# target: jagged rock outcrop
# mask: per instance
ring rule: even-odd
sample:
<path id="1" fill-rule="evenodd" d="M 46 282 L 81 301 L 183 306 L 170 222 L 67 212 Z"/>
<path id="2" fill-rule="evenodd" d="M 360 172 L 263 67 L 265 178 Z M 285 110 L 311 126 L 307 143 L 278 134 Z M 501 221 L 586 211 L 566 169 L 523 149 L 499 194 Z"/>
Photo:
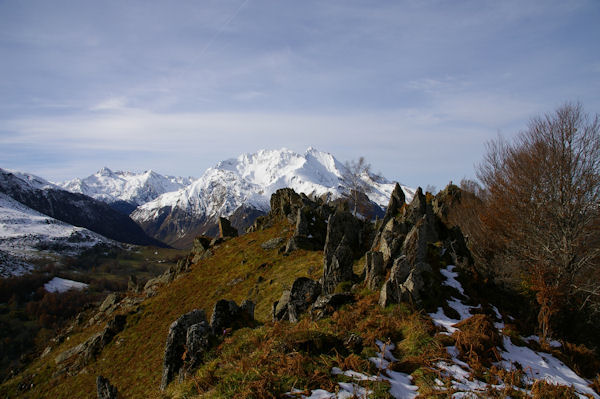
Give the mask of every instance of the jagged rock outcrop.
<path id="1" fill-rule="evenodd" d="M 422 262 L 412 266 L 407 262 L 405 257 L 398 259 L 391 270 L 390 277 L 383 285 L 380 292 L 379 304 L 384 307 L 394 303 L 407 302 L 419 305 L 422 299 L 422 294 L 425 288 L 430 288 L 428 284 L 432 281 L 431 277 L 432 269 L 430 265 Z"/>
<path id="2" fill-rule="evenodd" d="M 294 281 L 290 290 L 284 290 L 280 300 L 274 303 L 273 308 L 273 320 L 287 320 L 291 322 L 297 322 L 300 315 L 308 310 L 309 308 L 316 300 L 321 293 L 321 286 L 317 281 L 304 277 L 300 277 Z"/>
<path id="3" fill-rule="evenodd" d="M 97 392 L 97 399 L 117 399 L 118 395 L 118 391 L 116 387 L 110 384 L 109 380 L 100 375 L 96 378 Z"/>
<path id="4" fill-rule="evenodd" d="M 197 309 L 183 315 L 171 324 L 166 340 L 160 389 L 164 390 L 177 375 L 183 376 L 199 366 L 202 362 L 204 355 L 213 345 L 218 337 L 223 337 L 223 331 L 227 328 L 237 328 L 249 325 L 254 319 L 254 303 L 246 299 L 239 307 L 235 302 L 222 299 L 216 302 L 213 308 L 210 324 L 207 322 L 204 310 Z"/>
<path id="5" fill-rule="evenodd" d="M 238 230 L 233 227 L 228 219 L 223 217 L 219 217 L 218 221 L 219 233 L 219 237 L 223 238 L 230 237 L 237 237 L 238 235 Z"/>
<path id="6" fill-rule="evenodd" d="M 403 219 L 410 225 L 415 225 L 420 218 L 427 212 L 427 201 L 426 197 L 423 192 L 419 186 L 410 204 L 406 207 L 404 212 Z"/>
<path id="7" fill-rule="evenodd" d="M 164 354 L 162 378 L 160 387 L 163 391 L 177 374 L 183 365 L 183 361 L 182 357 L 185 351 L 185 347 L 187 340 L 188 329 L 196 324 L 206 323 L 206 317 L 203 310 L 196 309 L 183 315 L 171 324 L 167 337 Z"/>
<path id="8" fill-rule="evenodd" d="M 114 311 L 121 300 L 122 299 L 122 295 L 118 293 L 112 293 L 108 295 L 107 296 L 100 306 L 99 308 L 99 312 L 103 312 L 108 313 Z"/>
<path id="9" fill-rule="evenodd" d="M 398 183 L 396 183 L 393 191 L 391 195 L 385 215 L 383 219 L 383 225 L 385 225 L 390 219 L 394 217 L 402 210 L 405 205 L 406 198 L 402 189 Z"/>
<path id="10" fill-rule="evenodd" d="M 373 290 L 377 290 L 381 287 L 384 282 L 386 272 L 384 266 L 383 254 L 378 251 L 370 251 L 366 253 L 365 270 L 365 282 L 368 288 Z"/>
<path id="11" fill-rule="evenodd" d="M 470 254 L 464 243 L 464 239 L 458 227 L 449 227 L 441 217 L 447 215 L 448 209 L 457 194 L 454 190 L 446 191 L 436 199 L 427 194 L 427 197 L 419 187 L 410 205 L 399 207 L 397 204 L 400 197 L 390 199 L 390 211 L 386 216 L 387 221 L 380 228 L 372 247 L 382 253 L 384 269 L 390 268 L 390 278 L 382 285 L 380 293 L 380 305 L 385 306 L 403 301 L 411 302 L 416 305 L 421 305 L 425 296 L 430 295 L 435 291 L 432 264 L 438 264 L 443 254 L 447 257 L 449 252 L 452 254 L 454 263 L 470 259 Z M 372 266 L 367 258 L 366 273 L 366 283 L 370 288 L 374 288 Z"/>
<path id="12" fill-rule="evenodd" d="M 286 253 L 299 249 L 314 250 L 319 250 L 323 249 L 325 243 L 327 231 L 327 221 L 334 209 L 329 206 L 316 202 L 312 202 L 298 209 L 296 217 L 296 226 L 294 234 L 289 241 L 286 247 Z"/>
<path id="13" fill-rule="evenodd" d="M 338 210 L 329 217 L 328 222 L 326 241 L 324 251 L 324 264 L 322 285 L 324 294 L 328 294 L 332 293 L 340 282 L 352 280 L 353 274 L 353 263 L 354 259 L 362 255 L 361 251 L 364 246 L 363 235 L 363 223 L 349 212 Z"/>
<path id="14" fill-rule="evenodd" d="M 126 322 L 126 315 L 117 315 L 109 321 L 101 332 L 95 334 L 82 343 L 74 347 L 59 354 L 55 359 L 55 363 L 59 365 L 59 369 L 67 369 L 71 371 L 75 371 L 79 370 L 97 358 L 102 351 L 104 347 L 110 343 L 116 335 L 124 329 Z M 70 362 L 65 361 L 74 358 L 74 361 Z"/>

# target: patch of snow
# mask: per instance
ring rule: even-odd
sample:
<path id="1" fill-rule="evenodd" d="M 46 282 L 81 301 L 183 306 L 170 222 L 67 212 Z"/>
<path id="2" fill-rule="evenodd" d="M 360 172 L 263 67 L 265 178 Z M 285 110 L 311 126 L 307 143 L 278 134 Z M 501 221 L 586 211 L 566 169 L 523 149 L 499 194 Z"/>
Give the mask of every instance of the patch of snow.
<path id="1" fill-rule="evenodd" d="M 453 287 L 459 291 L 461 295 L 464 295 L 464 290 L 460 282 L 456 278 L 458 277 L 458 273 L 454 271 L 455 267 L 454 265 L 449 265 L 444 269 L 440 269 L 440 273 L 446 278 L 443 284 L 447 286 Z"/>
<path id="2" fill-rule="evenodd" d="M 543 379 L 550 383 L 563 385 L 572 386 L 580 393 L 591 396 L 595 398 L 600 398 L 589 386 L 589 382 L 579 376 L 567 366 L 550 354 L 534 351 L 530 348 L 517 346 L 512 343 L 509 337 L 504 336 L 503 339 L 504 350 L 501 355 L 503 359 L 500 364 L 505 368 L 509 370 L 515 368 L 515 364 L 519 364 L 521 369 L 525 371 L 531 382 L 539 379 Z"/>
<path id="3" fill-rule="evenodd" d="M 543 379 L 550 383 L 571 386 L 577 391 L 580 396 L 589 395 L 594 398 L 600 398 L 589 386 L 589 382 L 579 376 L 562 362 L 549 354 L 534 351 L 530 348 L 517 346 L 512 343 L 509 337 L 503 335 L 503 343 L 504 349 L 501 353 L 502 360 L 497 364 L 501 367 L 510 370 L 517 367 L 525 371 L 528 379 L 527 383 L 531 384 L 536 380 Z M 447 377 L 451 378 L 452 387 L 458 391 L 453 394 L 452 398 L 473 398 L 483 396 L 488 388 L 502 389 L 503 385 L 490 385 L 472 378 L 469 365 L 458 358 L 458 351 L 453 345 L 445 348 L 451 357 L 451 361 L 439 361 L 435 366 Z M 475 307 L 466 305 L 456 298 L 452 297 L 447 304 L 460 314 L 460 320 L 455 320 L 446 316 L 441 306 L 436 313 L 429 314 L 435 324 L 445 329 L 448 335 L 454 333 L 458 329 L 453 325 L 471 316 L 470 310 Z M 449 266 L 445 269 L 441 269 L 441 273 L 447 278 L 444 284 L 454 287 L 465 297 L 464 290 L 456 278 L 458 274 L 454 272 L 454 266 Z M 500 322 L 495 323 L 496 328 L 500 329 L 504 328 L 502 316 L 496 307 L 492 306 L 495 316 Z M 532 336 L 524 339 L 538 341 L 538 337 Z M 550 344 L 559 347 L 560 342 L 554 341 Z"/>
<path id="4" fill-rule="evenodd" d="M 80 290 L 85 289 L 89 285 L 84 283 L 57 277 L 54 278 L 48 282 L 44 285 L 44 289 L 49 292 L 56 292 L 60 293 L 65 292 L 71 289 Z"/>
<path id="5" fill-rule="evenodd" d="M 539 337 L 535 335 L 532 335 L 527 337 L 523 337 L 521 338 L 527 341 L 534 341 L 538 343 L 539 345 L 540 341 Z M 558 348 L 562 347 L 562 345 L 559 341 L 555 340 L 551 340 L 547 342 L 551 347 Z"/>
<path id="6" fill-rule="evenodd" d="M 352 378 L 356 381 L 386 381 L 390 383 L 390 394 L 397 399 L 414 399 L 418 394 L 418 387 L 412 384 L 411 378 L 408 374 L 393 371 L 388 369 L 390 362 L 398 360 L 391 354 L 395 347 L 393 343 L 387 343 L 377 340 L 376 343 L 380 350 L 377 356 L 369 359 L 380 369 L 380 375 L 376 376 L 371 376 L 351 370 L 342 371 L 339 367 L 333 367 L 331 371 L 332 375 L 343 375 Z M 331 393 L 321 389 L 311 391 L 310 396 L 303 395 L 304 391 L 294 389 L 286 394 L 287 396 L 298 397 L 305 399 L 329 399 L 336 398 L 340 399 L 351 398 L 367 398 L 373 392 L 354 383 L 339 382 L 340 391 L 337 393 Z"/>

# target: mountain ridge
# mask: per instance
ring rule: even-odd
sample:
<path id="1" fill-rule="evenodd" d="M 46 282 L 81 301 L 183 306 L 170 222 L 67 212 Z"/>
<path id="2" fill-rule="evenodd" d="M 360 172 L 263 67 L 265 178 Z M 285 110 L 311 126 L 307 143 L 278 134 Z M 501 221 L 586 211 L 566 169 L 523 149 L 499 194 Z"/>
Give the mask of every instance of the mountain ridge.
<path id="1" fill-rule="evenodd" d="M 327 196 L 328 201 L 341 198 L 350 190 L 343 178 L 346 167 L 331 154 L 310 147 L 303 155 L 287 149 L 273 150 L 261 150 L 222 161 L 205 171 L 200 177 L 185 188 L 175 192 L 166 193 L 138 207 L 130 216 L 148 233 L 172 245 L 191 242 L 191 235 L 215 231 L 216 218 L 220 216 L 229 217 L 242 206 L 258 215 L 268 212 L 270 205 L 270 197 L 278 189 L 289 187 L 297 192 L 316 197 Z M 370 200 L 383 212 L 395 184 L 380 176 L 368 175 L 361 178 L 372 190 L 368 195 Z M 405 196 L 410 200 L 414 194 L 414 190 L 402 185 Z"/>
<path id="2" fill-rule="evenodd" d="M 164 244 L 146 235 L 140 227 L 127 216 L 118 212 L 105 203 L 94 199 L 83 194 L 73 193 L 65 190 L 34 175 L 19 172 L 15 174 L 8 170 L 0 169 L 0 191 L 14 200 L 38 212 L 74 226 L 83 227 L 116 241 L 140 245 L 153 245 L 164 246 Z"/>

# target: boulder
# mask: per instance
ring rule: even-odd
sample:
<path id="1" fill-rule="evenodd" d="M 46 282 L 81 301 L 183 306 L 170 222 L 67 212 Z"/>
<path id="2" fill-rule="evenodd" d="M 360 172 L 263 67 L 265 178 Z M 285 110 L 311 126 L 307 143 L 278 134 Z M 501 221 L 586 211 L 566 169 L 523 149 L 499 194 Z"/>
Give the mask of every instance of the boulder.
<path id="1" fill-rule="evenodd" d="M 318 320 L 326 316 L 331 314 L 342 306 L 351 303 L 355 301 L 354 295 L 350 293 L 336 293 L 334 294 L 322 295 L 318 297 L 312 306 L 310 310 L 311 315 L 314 320 Z"/>
<path id="2" fill-rule="evenodd" d="M 385 271 L 383 259 L 383 254 L 378 251 L 370 251 L 366 253 L 365 270 L 365 282 L 368 288 L 374 290 L 378 290 L 385 281 Z"/>
<path id="3" fill-rule="evenodd" d="M 219 235 L 221 238 L 230 237 L 237 237 L 238 235 L 238 230 L 233 227 L 228 219 L 221 217 L 219 217 L 218 222 L 219 231 Z"/>
<path id="4" fill-rule="evenodd" d="M 193 324 L 187 329 L 186 336 L 186 345 L 185 360 L 184 362 L 186 373 L 198 367 L 202 363 L 204 354 L 211 348 L 211 341 L 213 334 L 209 324 L 205 321 L 201 321 L 200 323 Z"/>
<path id="5" fill-rule="evenodd" d="M 273 320 L 288 320 L 291 322 L 297 322 L 300 315 L 308 310 L 311 305 L 321 293 L 321 286 L 318 282 L 305 277 L 301 277 L 296 279 L 292 285 L 291 290 L 285 290 L 280 299 L 274 306 Z"/>
<path id="6" fill-rule="evenodd" d="M 268 240 L 261 244 L 261 248 L 265 250 L 270 250 L 279 249 L 285 241 L 285 238 L 281 237 L 277 237 Z"/>
<path id="7" fill-rule="evenodd" d="M 373 244 L 372 249 L 380 251 L 382 253 L 384 266 L 389 267 L 395 258 L 400 255 L 405 238 L 411 227 L 407 223 L 396 218 L 390 218 L 382 227 Z"/>
<path id="8" fill-rule="evenodd" d="M 364 244 L 362 235 L 363 225 L 361 221 L 348 212 L 338 210 L 329 217 L 324 252 L 323 291 L 326 294 L 332 293 L 340 282 L 345 281 L 352 280 L 353 274 L 353 262 L 356 257 L 360 257 Z"/>
<path id="9" fill-rule="evenodd" d="M 97 392 L 97 399 L 117 399 L 118 393 L 117 388 L 110 384 L 109 380 L 100 375 L 96 378 Z"/>
<path id="10" fill-rule="evenodd" d="M 171 324 L 167 336 L 164 355 L 162 377 L 160 386 L 160 390 L 164 390 L 177 374 L 183 365 L 183 359 L 182 359 L 187 341 L 187 334 L 188 330 L 191 326 L 202 322 L 206 323 L 206 317 L 203 310 L 194 310 L 183 315 Z"/>
<path id="11" fill-rule="evenodd" d="M 253 316 L 254 312 L 254 304 L 252 301 L 246 300 L 241 304 L 244 305 L 240 307 L 233 301 L 222 299 L 215 303 L 211 317 L 210 324 L 213 334 L 218 336 L 223 334 L 226 328 L 237 328 L 248 325 L 254 320 Z"/>
<path id="12" fill-rule="evenodd" d="M 105 312 L 110 309 L 112 308 L 114 310 L 122 298 L 122 295 L 118 293 L 110 293 L 105 299 L 100 306 L 99 311 L 101 312 Z"/>
<path id="13" fill-rule="evenodd" d="M 291 290 L 284 289 L 281 296 L 279 300 L 273 303 L 273 321 L 289 320 L 288 305 L 290 301 L 290 296 Z"/>

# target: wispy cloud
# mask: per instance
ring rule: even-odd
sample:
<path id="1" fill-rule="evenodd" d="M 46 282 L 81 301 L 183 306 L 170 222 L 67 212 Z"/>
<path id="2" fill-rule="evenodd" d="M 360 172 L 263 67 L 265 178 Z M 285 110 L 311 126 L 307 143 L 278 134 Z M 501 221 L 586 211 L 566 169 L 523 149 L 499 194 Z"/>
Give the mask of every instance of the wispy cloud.
<path id="1" fill-rule="evenodd" d="M 219 160 L 256 149 L 287 147 L 300 151 L 312 144 L 345 160 L 363 155 L 387 176 L 413 184 L 442 183 L 472 174 L 472 165 L 479 158 L 485 141 L 500 131 L 511 134 L 524 127 L 530 116 L 547 111 L 569 99 L 580 100 L 590 111 L 600 109 L 597 44 L 600 8 L 595 0 L 568 2 L 555 0 L 427 2 L 407 0 L 398 2 L 341 0 L 300 2 L 225 0 L 200 4 L 193 2 L 93 3 L 63 0 L 58 2 L 35 1 L 31 2 L 0 2 L 0 124 L 0 164 L 45 175 L 40 168 L 64 177 L 79 176 L 78 167 L 158 168 L 163 164 L 167 173 L 196 174 Z"/>

